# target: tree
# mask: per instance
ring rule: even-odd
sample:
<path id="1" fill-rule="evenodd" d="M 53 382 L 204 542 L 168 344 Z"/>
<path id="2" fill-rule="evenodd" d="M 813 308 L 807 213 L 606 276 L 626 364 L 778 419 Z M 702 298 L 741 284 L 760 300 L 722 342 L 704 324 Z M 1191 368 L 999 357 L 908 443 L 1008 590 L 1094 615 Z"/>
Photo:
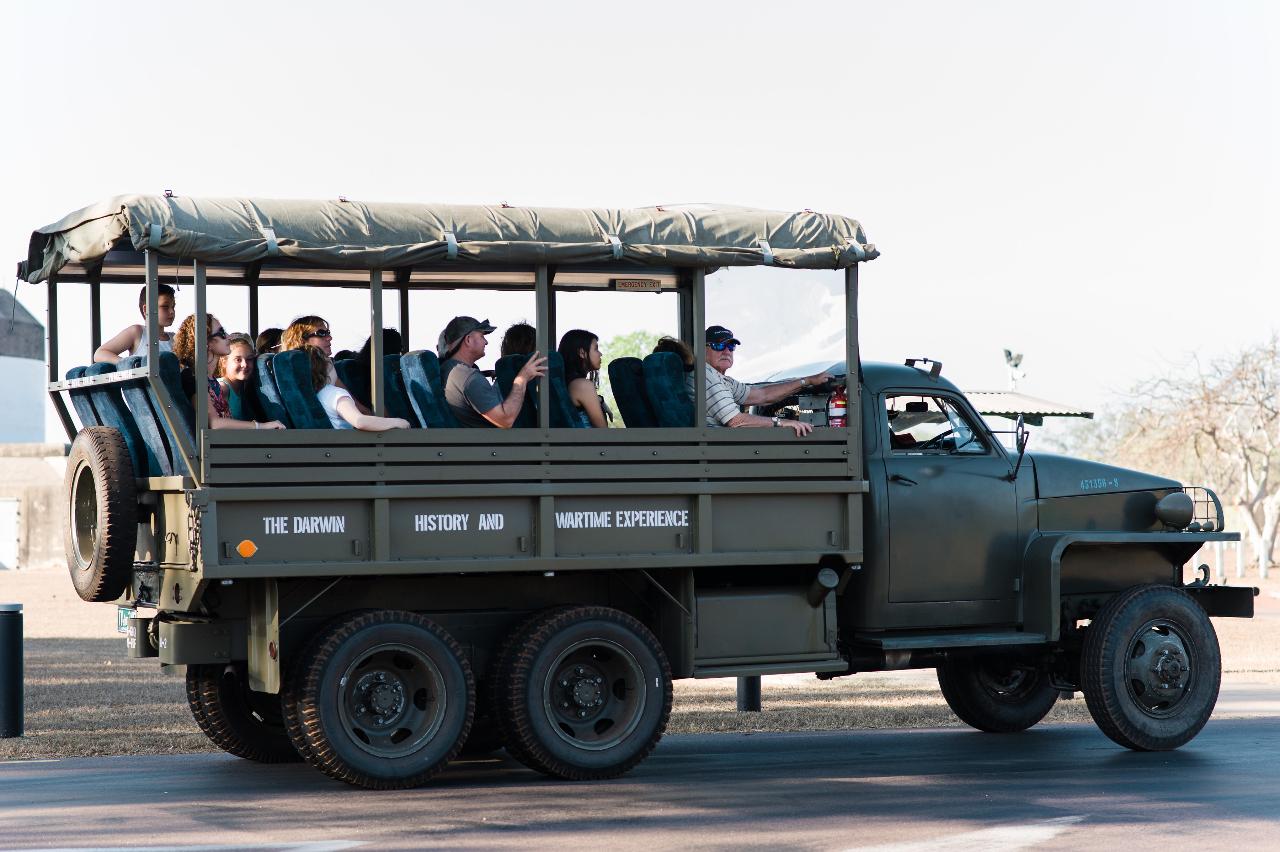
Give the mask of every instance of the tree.
<path id="1" fill-rule="evenodd" d="M 1195 361 L 1184 375 L 1161 377 L 1135 388 L 1131 402 L 1106 418 L 1085 443 L 1085 453 L 1135 467 L 1158 469 L 1185 480 L 1209 483 L 1224 501 L 1246 533 L 1261 576 L 1266 578 L 1280 529 L 1280 340 L 1274 337 L 1266 343 L 1247 348 L 1204 367 Z"/>

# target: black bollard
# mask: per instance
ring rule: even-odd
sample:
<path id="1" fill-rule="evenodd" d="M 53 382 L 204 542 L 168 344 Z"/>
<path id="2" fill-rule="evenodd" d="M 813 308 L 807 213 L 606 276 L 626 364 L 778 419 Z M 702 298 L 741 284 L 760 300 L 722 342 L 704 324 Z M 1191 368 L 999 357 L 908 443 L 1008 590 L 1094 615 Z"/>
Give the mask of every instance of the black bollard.
<path id="1" fill-rule="evenodd" d="M 23 737 L 23 692 L 22 603 L 0 603 L 0 738 Z"/>
<path id="2" fill-rule="evenodd" d="M 761 676 L 756 676 L 737 677 L 737 711 L 761 712 Z"/>

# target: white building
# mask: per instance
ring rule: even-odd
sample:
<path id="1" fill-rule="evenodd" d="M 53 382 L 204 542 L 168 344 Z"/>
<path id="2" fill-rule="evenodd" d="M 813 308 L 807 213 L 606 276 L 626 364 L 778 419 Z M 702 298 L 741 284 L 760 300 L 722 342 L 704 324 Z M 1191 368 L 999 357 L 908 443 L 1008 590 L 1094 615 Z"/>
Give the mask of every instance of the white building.
<path id="1" fill-rule="evenodd" d="M 7 291 L 0 288 L 0 443 L 40 443 L 45 441 L 45 332 L 43 326 Z"/>

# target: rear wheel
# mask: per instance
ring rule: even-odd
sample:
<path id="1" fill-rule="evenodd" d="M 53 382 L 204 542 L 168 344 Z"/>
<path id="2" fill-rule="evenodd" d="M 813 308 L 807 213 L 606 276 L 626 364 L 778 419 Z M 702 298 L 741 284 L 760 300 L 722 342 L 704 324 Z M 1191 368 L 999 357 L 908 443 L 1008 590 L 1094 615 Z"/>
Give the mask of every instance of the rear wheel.
<path id="1" fill-rule="evenodd" d="M 419 614 L 401 611 L 382 610 L 360 614 L 336 623 L 317 636 L 292 685 L 292 725 L 304 740 L 307 760 L 330 776 L 368 789 L 396 789 L 418 786 L 436 774 L 460 751 L 471 726 L 475 701 L 474 679 L 460 646 L 443 628 Z"/>
<path id="2" fill-rule="evenodd" d="M 77 433 L 67 461 L 65 484 L 69 511 L 65 547 L 68 565 L 73 584 L 82 599 L 93 602 L 116 600 L 124 593 L 131 580 L 137 533 L 137 502 L 133 466 L 123 439 L 118 431 L 109 427 L 88 427 Z"/>
<path id="3" fill-rule="evenodd" d="M 1183 590 L 1161 585 L 1142 585 L 1117 594 L 1098 611 L 1086 633 L 1082 656 L 1082 687 L 1088 708 L 1097 725 L 1110 739 L 1127 748 L 1145 751 L 1171 750 L 1189 741 L 1204 727 L 1216 704 L 1221 678 L 1221 657 L 1215 630 L 1205 611 Z"/>
<path id="4" fill-rule="evenodd" d="M 277 696 L 253 691 L 249 688 L 246 667 L 242 662 L 228 665 L 217 664 L 201 665 L 194 664 L 187 667 L 186 687 L 189 706 L 196 722 L 209 739 L 222 750 L 239 757 L 265 763 L 293 762 L 301 759 L 286 733 Z"/>
<path id="5" fill-rule="evenodd" d="M 987 733 L 1010 733 L 1026 730 L 1041 721 L 1052 708 L 1058 697 L 1058 691 L 1050 684 L 1048 673 L 1008 658 L 981 656 L 947 660 L 937 668 L 937 676 L 943 696 L 957 717 L 970 726 Z"/>
<path id="6" fill-rule="evenodd" d="M 673 699 L 670 669 L 658 640 L 639 620 L 617 610 L 596 605 L 554 610 L 534 619 L 508 643 L 497 669 L 497 717 L 509 752 L 526 765 L 550 776 L 571 780 L 603 779 L 619 776 L 636 766 L 653 750 L 666 727 Z"/>

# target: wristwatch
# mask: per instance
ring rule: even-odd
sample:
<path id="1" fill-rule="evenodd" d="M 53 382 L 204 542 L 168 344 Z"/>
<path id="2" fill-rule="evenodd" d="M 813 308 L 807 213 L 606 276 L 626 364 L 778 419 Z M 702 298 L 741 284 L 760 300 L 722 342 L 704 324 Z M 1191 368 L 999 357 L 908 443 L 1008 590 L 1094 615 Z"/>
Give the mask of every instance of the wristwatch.
<path id="1" fill-rule="evenodd" d="M 772 417 L 772 423 L 773 427 L 779 427 L 781 424 L 781 419 L 776 415 Z"/>

